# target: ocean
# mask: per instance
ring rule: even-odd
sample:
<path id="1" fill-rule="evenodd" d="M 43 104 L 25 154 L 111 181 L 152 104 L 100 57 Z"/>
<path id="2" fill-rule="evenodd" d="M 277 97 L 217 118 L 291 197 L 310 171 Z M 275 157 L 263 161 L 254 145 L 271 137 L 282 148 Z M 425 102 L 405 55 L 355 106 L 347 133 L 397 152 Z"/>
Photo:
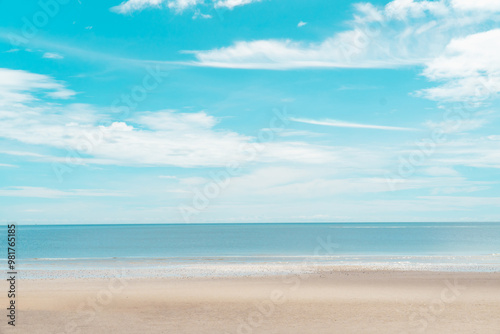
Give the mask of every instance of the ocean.
<path id="1" fill-rule="evenodd" d="M 335 266 L 354 266 L 392 269 L 423 270 L 500 271 L 500 224 L 494 223 L 275 223 L 262 224 L 191 224 L 143 225 L 17 225 L 17 243 L 16 248 L 18 265 L 27 277 L 37 276 L 37 273 L 60 275 L 64 272 L 79 270 L 81 275 L 97 270 L 124 268 L 141 272 L 160 271 L 162 275 L 178 275 L 181 270 L 192 275 L 206 271 L 230 272 L 236 265 L 278 265 L 311 264 Z M 0 232 L 0 237 L 6 250 L 7 230 L 5 226 Z"/>

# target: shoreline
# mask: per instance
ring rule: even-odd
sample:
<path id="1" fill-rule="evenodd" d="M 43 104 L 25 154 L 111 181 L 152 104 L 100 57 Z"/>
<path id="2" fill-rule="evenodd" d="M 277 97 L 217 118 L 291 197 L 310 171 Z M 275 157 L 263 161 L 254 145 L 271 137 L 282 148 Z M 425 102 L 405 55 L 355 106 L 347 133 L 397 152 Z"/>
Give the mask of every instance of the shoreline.
<path id="1" fill-rule="evenodd" d="M 300 274 L 342 272 L 349 271 L 385 272 L 412 272 L 481 273 L 500 273 L 500 263 L 424 263 L 404 261 L 390 262 L 347 262 L 317 261 L 313 260 L 292 262 L 245 262 L 217 260 L 209 261 L 173 261 L 161 259 L 148 260 L 134 259 L 111 259 L 109 260 L 93 260 L 79 261 L 67 260 L 22 262 L 18 269 L 23 279 L 103 278 L 108 277 L 151 278 L 158 278 L 221 277 L 259 277 Z"/>
<path id="2" fill-rule="evenodd" d="M 105 271 L 111 275 L 101 276 L 83 276 L 53 277 L 49 279 L 20 277 L 20 280 L 33 284 L 40 281 L 69 282 L 96 282 L 115 279 L 134 282 L 135 281 L 150 281 L 148 280 L 169 282 L 182 281 L 226 281 L 239 280 L 243 281 L 248 280 L 276 280 L 293 277 L 320 279 L 325 278 L 334 279 L 349 276 L 353 278 L 359 277 L 364 278 L 377 279 L 385 277 L 396 279 L 412 278 L 419 279 L 424 279 L 428 277 L 433 279 L 455 277 L 466 278 L 478 278 L 487 280 L 496 279 L 500 282 L 500 271 L 489 272 L 479 271 L 449 271 L 415 270 L 376 269 L 372 268 L 354 267 L 331 267 L 308 271 L 304 270 L 300 271 L 277 272 L 273 271 L 264 274 L 258 273 L 243 275 L 233 272 L 222 275 L 217 274 L 211 275 L 181 276 L 132 276 L 124 275 L 128 272 L 112 271 Z"/>

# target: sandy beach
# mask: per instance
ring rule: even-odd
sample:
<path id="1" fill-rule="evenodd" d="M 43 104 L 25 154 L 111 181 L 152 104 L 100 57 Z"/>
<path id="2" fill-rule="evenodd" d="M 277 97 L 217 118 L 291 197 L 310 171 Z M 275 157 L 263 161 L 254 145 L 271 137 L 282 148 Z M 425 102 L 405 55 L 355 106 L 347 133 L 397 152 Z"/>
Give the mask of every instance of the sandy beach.
<path id="1" fill-rule="evenodd" d="M 0 328 L 3 333 L 182 333 L 190 334 L 263 333 L 428 333 L 500 333 L 500 273 L 465 273 L 378 271 L 334 271 L 324 270 L 314 274 L 256 277 L 155 278 L 131 279 L 118 278 L 80 279 L 22 280 L 18 282 L 17 317 L 15 329 L 3 322 Z M 2 293 L 1 304 L 7 305 L 7 298 Z"/>

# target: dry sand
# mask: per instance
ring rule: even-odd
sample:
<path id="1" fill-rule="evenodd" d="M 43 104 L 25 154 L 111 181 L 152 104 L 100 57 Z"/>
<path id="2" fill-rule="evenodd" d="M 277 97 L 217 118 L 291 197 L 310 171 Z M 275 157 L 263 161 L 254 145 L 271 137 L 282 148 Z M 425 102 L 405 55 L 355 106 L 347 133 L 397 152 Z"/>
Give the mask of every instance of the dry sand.
<path id="1" fill-rule="evenodd" d="M 196 334 L 255 333 L 315 333 L 500 333 L 500 273 L 457 273 L 362 271 L 326 272 L 307 276 L 269 277 L 182 278 L 108 279 L 86 279 L 22 280 L 18 282 L 17 313 L 16 327 L 7 326 L 5 314 L 0 327 L 0 333 L 176 333 Z M 7 305 L 6 293 L 2 293 L 0 305 Z M 8 291 L 4 281 L 1 289 Z"/>

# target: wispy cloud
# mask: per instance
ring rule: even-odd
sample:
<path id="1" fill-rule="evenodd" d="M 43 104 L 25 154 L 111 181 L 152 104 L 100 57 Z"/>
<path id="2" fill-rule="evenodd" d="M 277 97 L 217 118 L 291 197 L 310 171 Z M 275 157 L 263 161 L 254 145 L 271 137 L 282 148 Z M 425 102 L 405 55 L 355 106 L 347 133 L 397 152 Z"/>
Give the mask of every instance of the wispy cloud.
<path id="1" fill-rule="evenodd" d="M 467 0 L 451 0 L 451 5 L 455 8 L 466 11 L 488 11 L 492 12 L 496 11 L 500 11 L 500 2 L 493 0 L 477 0 L 473 1 Z"/>
<path id="2" fill-rule="evenodd" d="M 259 2 L 262 0 L 219 0 L 215 1 L 215 7 L 221 7 L 225 8 L 232 9 L 235 7 L 242 6 L 250 4 L 257 2 Z"/>
<path id="3" fill-rule="evenodd" d="M 486 22 L 498 22 L 500 18 L 500 6 L 498 1 L 484 0 L 477 1 L 457 0 L 426 1 L 404 0 L 395 0 L 382 7 L 367 3 L 355 4 L 356 12 L 349 24 L 354 28 L 342 32 L 338 32 L 320 42 L 312 42 L 287 39 L 275 39 L 240 41 L 228 46 L 206 50 L 186 51 L 195 55 L 196 60 L 191 64 L 197 66 L 242 69 L 284 70 L 302 68 L 394 68 L 406 66 L 425 66 L 423 75 L 431 81 L 444 82 L 438 86 L 417 91 L 416 95 L 433 100 L 442 101 L 484 100 L 500 93 L 500 76 L 498 61 L 500 53 L 497 43 L 500 37 L 500 29 L 484 30 L 491 26 Z M 298 28 L 306 23 L 301 21 Z"/>
<path id="4" fill-rule="evenodd" d="M 15 186 L 11 187 L 0 188 L 0 196 L 13 197 L 26 197 L 49 198 L 56 198 L 80 196 L 87 197 L 116 197 L 129 196 L 123 193 L 117 192 L 112 192 L 104 190 L 98 189 L 85 189 L 63 190 L 54 189 L 42 187 L 22 186 Z"/>
<path id="5" fill-rule="evenodd" d="M 43 92 L 47 97 L 58 99 L 66 99 L 75 95 L 75 92 L 66 88 L 62 83 L 55 80 L 48 76 L 42 75 L 20 70 L 15 70 L 4 68 L 0 68 L 0 106 L 12 103 L 16 103 L 32 101 L 36 99 L 32 94 L 36 92 Z"/>
<path id="6" fill-rule="evenodd" d="M 0 154 L 3 154 L 17 156 L 25 156 L 32 157 L 41 158 L 48 157 L 41 154 L 31 152 L 21 151 L 14 151 L 4 150 L 0 150 Z"/>
<path id="7" fill-rule="evenodd" d="M 164 179 L 171 179 L 178 180 L 178 177 L 177 176 L 169 175 L 160 175 L 159 178 Z"/>
<path id="8" fill-rule="evenodd" d="M 465 38 L 471 34 L 484 31 L 484 22 L 498 19 L 500 9 L 497 1 L 485 0 L 478 1 L 454 0 L 429 1 L 395 0 L 382 7 L 366 3 L 355 4 L 356 12 L 349 24 L 354 28 L 341 32 L 337 32 L 320 42 L 314 42 L 286 39 L 274 39 L 238 41 L 231 45 L 207 50 L 198 50 L 192 51 L 196 59 L 192 65 L 224 68 L 282 70 L 301 68 L 393 68 L 405 66 L 429 66 L 424 75 L 431 79 L 444 79 L 439 70 L 440 66 L 434 66 L 434 60 L 439 58 L 445 50 L 449 50 L 450 55 L 445 57 L 441 63 L 451 60 L 448 65 L 458 64 L 460 59 L 451 59 L 457 49 L 457 42 L 447 45 L 456 39 Z M 432 99 L 462 99 L 478 86 L 478 81 L 485 76 L 465 77 L 460 74 L 444 86 L 421 91 L 419 95 Z M 473 66 L 489 66 L 489 61 L 500 56 L 496 47 L 497 36 L 491 36 L 490 40 L 484 43 L 493 58 L 484 59 L 484 55 L 479 55 L 482 60 L 488 61 L 485 65 L 474 57 L 474 53 L 480 53 L 485 49 L 481 46 L 467 48 L 470 57 L 466 57 L 466 68 Z M 298 26 L 302 26 L 306 23 L 301 21 Z M 498 92 L 498 87 L 492 90 Z"/>
<path id="9" fill-rule="evenodd" d="M 418 131 L 418 129 L 402 127 L 387 126 L 379 125 L 364 124 L 334 120 L 329 119 L 321 120 L 315 120 L 299 118 L 291 118 L 290 120 L 295 122 L 333 127 L 353 128 L 374 129 L 381 130 L 404 131 Z"/>
<path id="10" fill-rule="evenodd" d="M 199 6 L 218 8 L 226 8 L 231 10 L 236 7 L 242 6 L 261 1 L 262 0 L 187 0 L 126 0 L 119 5 L 112 7 L 111 11 L 122 14 L 130 14 L 134 12 L 143 10 L 147 8 L 161 8 L 164 6 L 178 13 L 181 13 L 186 10 L 195 8 Z M 202 14 L 202 17 L 209 18 L 208 16 Z M 201 16 L 199 14 L 195 17 Z"/>
<path id="11" fill-rule="evenodd" d="M 80 59 L 86 62 L 91 61 L 106 63 L 114 68 L 119 67 L 124 67 L 129 68 L 132 66 L 144 67 L 155 63 L 154 61 L 143 60 L 123 57 L 119 55 L 104 52 L 82 47 L 77 44 L 73 44 L 52 39 L 46 39 L 38 35 L 37 38 L 23 41 L 23 46 L 35 49 L 52 50 L 54 54 L 63 54 L 67 57 L 71 57 Z M 6 29 L 0 29 L 0 41 L 11 42 L 11 39 L 20 39 L 22 35 L 22 30 Z M 165 66 L 168 64 L 180 64 L 177 62 L 162 62 L 161 64 Z"/>
<path id="12" fill-rule="evenodd" d="M 111 11 L 122 14 L 129 14 L 133 12 L 142 10 L 149 7 L 160 7 L 165 0 L 127 0 L 118 5 L 111 8 Z M 182 1 L 185 3 L 194 2 L 189 0 Z"/>
<path id="13" fill-rule="evenodd" d="M 455 169 L 448 167 L 432 166 L 423 170 L 424 175 L 435 176 L 460 176 L 460 172 L 459 174 Z"/>
<path id="14" fill-rule="evenodd" d="M 111 116 L 101 114 L 94 106 L 82 104 L 55 105 L 49 101 L 38 100 L 24 104 L 19 102 L 32 100 L 29 92 L 20 92 L 16 103 L 7 103 L 0 111 L 0 137 L 28 144 L 81 152 L 83 157 L 76 160 L 78 164 L 95 164 L 141 166 L 217 167 L 231 163 L 248 161 L 249 152 L 256 141 L 255 137 L 243 135 L 233 131 L 214 128 L 220 120 L 202 111 L 187 113 L 170 110 L 164 110 L 153 112 L 136 112 L 132 118 L 121 121 L 108 121 L 103 125 L 100 121 L 109 120 Z M 256 161 L 290 161 L 316 163 L 331 162 L 335 157 L 335 148 L 316 145 L 305 142 L 284 142 L 276 141 L 266 145 L 266 150 L 256 157 Z M 31 87 L 41 93 L 54 88 L 59 92 L 69 91 L 63 85 L 48 77 L 20 71 L 4 70 L 11 80 L 5 84 L 11 92 L 16 79 L 30 78 L 28 87 L 21 86 L 28 80 L 19 80 L 20 89 L 26 89 Z M 53 161 L 66 160 L 62 157 L 47 157 Z M 2 93 L 2 79 L 8 79 L 0 76 L 0 97 Z M 38 159 L 47 160 L 45 156 L 31 156 Z M 50 91 L 45 94 L 58 95 Z M 96 139 L 91 141 L 84 138 Z"/>
<path id="15" fill-rule="evenodd" d="M 48 59 L 61 59 L 65 58 L 61 55 L 56 53 L 55 53 L 48 52 L 44 53 L 42 57 Z"/>
<path id="16" fill-rule="evenodd" d="M 434 158 L 433 162 L 442 166 L 467 166 L 479 168 L 500 168 L 500 156 L 498 148 L 498 143 L 492 135 L 488 138 L 481 137 L 479 138 L 462 138 L 441 144 L 440 151 L 440 155 Z"/>
<path id="17" fill-rule="evenodd" d="M 433 129 L 438 129 L 444 133 L 448 134 L 455 133 L 461 133 L 476 130 L 481 128 L 489 122 L 485 119 L 481 119 L 463 119 L 458 122 L 455 120 L 451 120 L 439 122 L 427 121 L 425 124 L 428 128 Z"/>
<path id="18" fill-rule="evenodd" d="M 0 163 L 0 167 L 6 167 L 13 168 L 17 168 L 18 166 L 10 164 Z"/>

